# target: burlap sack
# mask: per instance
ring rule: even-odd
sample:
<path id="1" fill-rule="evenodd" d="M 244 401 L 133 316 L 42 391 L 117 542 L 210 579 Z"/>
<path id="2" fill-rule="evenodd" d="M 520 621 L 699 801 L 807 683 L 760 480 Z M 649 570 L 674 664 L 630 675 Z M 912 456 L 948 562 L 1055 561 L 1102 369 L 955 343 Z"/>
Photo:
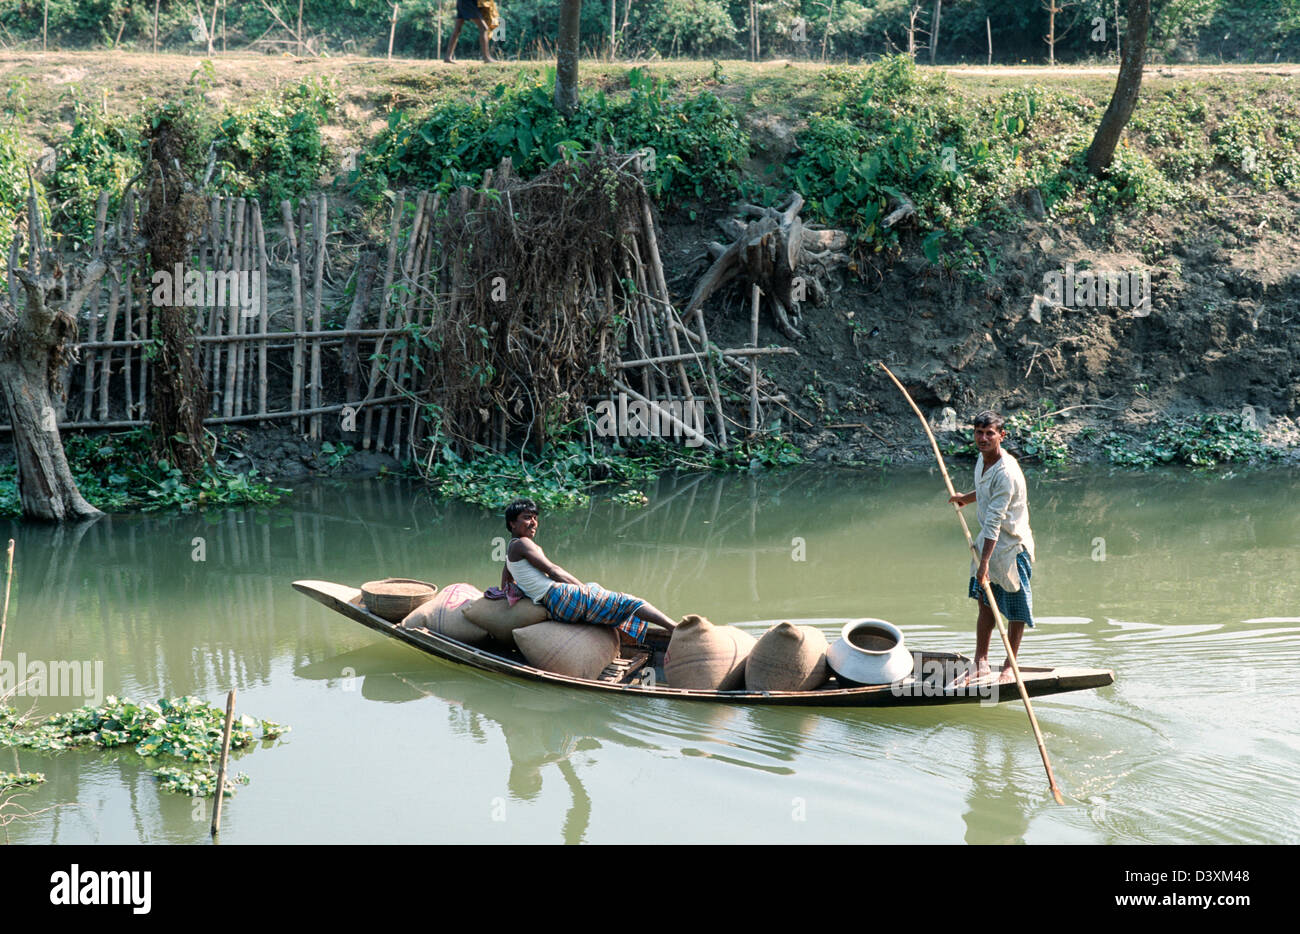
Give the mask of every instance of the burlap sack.
<path id="1" fill-rule="evenodd" d="M 464 606 L 464 618 L 486 632 L 499 641 L 508 644 L 514 644 L 513 632 L 519 628 L 539 623 L 548 618 L 548 611 L 526 597 L 521 599 L 512 607 L 508 606 L 508 599 L 489 600 L 484 596 Z"/>
<path id="2" fill-rule="evenodd" d="M 808 691 L 816 689 L 826 682 L 828 673 L 825 657 L 828 644 L 823 632 L 811 626 L 796 626 L 788 622 L 781 622 L 767 631 L 758 641 L 748 656 L 745 666 L 745 687 L 751 691 Z"/>
<path id="3" fill-rule="evenodd" d="M 715 626 L 706 619 L 697 615 L 687 615 L 674 630 L 665 658 L 664 669 L 669 687 L 703 690 L 735 690 L 743 687 L 746 658 L 757 641 L 749 634 L 732 626 Z"/>
<path id="4" fill-rule="evenodd" d="M 420 628 L 449 637 L 465 644 L 479 646 L 489 640 L 489 633 L 465 619 L 464 611 L 471 602 L 482 597 L 482 592 L 470 584 L 462 582 L 449 585 L 438 593 L 434 598 L 413 610 L 399 625 L 404 628 L 413 629 Z"/>
<path id="5" fill-rule="evenodd" d="M 514 638 L 521 652 L 530 665 L 545 670 L 577 678 L 594 679 L 618 656 L 620 640 L 614 628 L 601 625 L 547 621 L 514 631 Z"/>

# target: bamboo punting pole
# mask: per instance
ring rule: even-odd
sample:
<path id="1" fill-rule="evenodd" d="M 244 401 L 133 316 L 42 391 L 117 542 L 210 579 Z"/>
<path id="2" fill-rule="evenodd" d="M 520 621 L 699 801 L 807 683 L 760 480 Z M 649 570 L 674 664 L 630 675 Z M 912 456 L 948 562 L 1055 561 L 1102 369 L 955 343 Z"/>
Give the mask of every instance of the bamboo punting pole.
<path id="1" fill-rule="evenodd" d="M 281 202 L 282 218 L 290 253 L 291 296 L 292 300 L 294 327 L 295 332 L 303 332 L 303 308 L 300 254 L 298 240 L 295 232 L 293 215 L 290 201 L 286 199 Z M 301 406 L 304 348 L 301 338 L 295 340 L 292 369 L 291 409 L 297 411 Z"/>
<path id="2" fill-rule="evenodd" d="M 383 284 L 380 296 L 380 309 L 378 326 L 381 331 L 387 328 L 388 311 L 398 249 L 398 237 L 405 204 L 405 191 L 398 191 L 395 196 L 390 231 Z M 373 395 L 379 382 L 380 366 L 378 356 L 383 350 L 383 339 L 377 342 L 372 360 L 368 386 L 368 395 Z M 362 447 L 367 450 L 371 447 L 371 433 L 373 410 L 368 408 L 365 414 Z"/>
<path id="3" fill-rule="evenodd" d="M 224 787 L 236 694 L 236 689 L 232 688 L 228 693 L 220 756 L 216 783 L 214 809 L 210 832 L 213 836 L 218 834 L 220 827 L 221 810 L 224 797 Z"/>
<path id="4" fill-rule="evenodd" d="M 1056 781 L 1041 732 L 1029 698 L 1017 660 L 1011 646 L 1004 618 L 998 607 L 990 583 L 986 580 L 983 585 L 984 595 L 992 611 L 1011 666 L 1020 695 L 1026 709 L 1047 776 L 1051 792 L 1058 805 L 1064 802 Z M 950 497 L 956 497 L 956 492 L 948 473 L 936 439 L 926 419 L 901 383 L 881 361 L 880 367 L 905 397 L 909 405 L 920 420 L 931 445 Z M 960 522 L 969 548 L 977 561 L 981 558 L 960 507 L 953 502 L 954 509 Z"/>
<path id="5" fill-rule="evenodd" d="M 259 266 L 260 272 L 260 333 L 263 338 L 267 335 L 269 315 L 268 279 L 269 267 L 265 241 L 265 234 L 259 202 L 254 201 L 254 208 Z M 267 374 L 268 348 L 267 343 L 264 339 L 259 349 L 258 374 L 258 414 L 265 414 L 267 410 L 267 395 L 268 389 Z"/>
<path id="6" fill-rule="evenodd" d="M 93 243 L 96 257 L 102 252 L 109 200 L 109 191 L 103 190 L 97 200 Z M 87 357 L 85 365 L 82 418 L 89 420 L 92 411 L 95 368 L 95 361 L 93 357 Z M 98 314 L 102 279 L 93 286 L 88 305 L 88 334 L 91 341 L 98 337 Z"/>

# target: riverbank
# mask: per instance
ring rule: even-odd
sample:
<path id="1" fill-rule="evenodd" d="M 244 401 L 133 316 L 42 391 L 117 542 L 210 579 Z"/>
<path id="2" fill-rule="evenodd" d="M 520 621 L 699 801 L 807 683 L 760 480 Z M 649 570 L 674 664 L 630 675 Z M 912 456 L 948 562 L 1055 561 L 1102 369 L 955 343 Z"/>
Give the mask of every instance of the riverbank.
<path id="1" fill-rule="evenodd" d="M 1300 113 L 1290 89 L 1292 67 L 1151 68 L 1113 180 L 1102 185 L 1077 176 L 1072 160 L 1110 93 L 1112 79 L 1102 70 L 826 68 L 808 63 L 670 62 L 637 66 L 583 62 L 583 90 L 659 101 L 644 78 L 663 78 L 673 102 L 713 94 L 739 121 L 747 151 L 737 184 L 806 187 L 811 218 L 840 225 L 854 238 L 853 266 L 831 278 L 827 303 L 802 307 L 802 340 L 788 341 L 764 315 L 758 343 L 790 343 L 799 355 L 765 357 L 761 368 L 785 401 L 763 405 L 762 425 L 790 440 L 813 462 L 844 464 L 928 463 L 932 456 L 908 407 L 874 365 L 884 359 L 906 383 L 951 452 L 966 445 L 960 427 L 978 410 L 991 407 L 1015 418 L 1012 446 L 1032 463 L 1181 463 L 1221 454 L 1250 456 L 1257 442 L 1278 448 L 1285 463 L 1300 461 L 1300 201 L 1293 143 L 1300 138 Z M 305 79 L 333 79 L 321 128 L 320 179 L 346 223 L 361 223 L 367 209 L 343 184 L 348 171 L 382 148 L 392 112 L 404 111 L 421 119 L 443 102 L 482 103 L 541 73 L 533 63 L 482 65 L 360 59 L 302 60 L 230 55 L 201 68 L 204 100 L 214 107 L 242 108 Z M 197 59 L 124 53 L 7 54 L 0 56 L 0 81 L 22 87 L 22 136 L 35 150 L 61 142 L 96 101 L 105 113 L 134 113 L 146 97 L 190 82 Z M 332 427 L 313 445 L 280 422 L 233 432 L 231 467 L 287 483 L 316 474 L 367 476 L 401 466 L 388 455 L 357 449 Z M 847 163 L 906 133 L 921 141 L 891 154 L 930 178 L 947 157 L 940 143 L 950 138 L 962 171 L 946 181 L 917 183 L 918 215 L 885 238 L 865 223 L 876 195 L 845 205 L 826 192 L 851 188 L 867 161 Z M 664 270 L 675 302 L 684 305 L 708 263 L 706 247 L 730 203 L 688 195 L 660 203 Z M 750 340 L 749 314 L 739 288 L 707 305 L 710 336 L 721 346 L 741 347 Z M 1132 288 L 1110 303 L 1075 288 L 1078 280 L 1099 274 L 1119 277 Z M 874 100 L 895 108 L 881 122 L 869 113 Z M 341 325 L 342 305 L 326 316 L 330 327 Z M 389 161 L 383 171 L 416 171 Z"/>

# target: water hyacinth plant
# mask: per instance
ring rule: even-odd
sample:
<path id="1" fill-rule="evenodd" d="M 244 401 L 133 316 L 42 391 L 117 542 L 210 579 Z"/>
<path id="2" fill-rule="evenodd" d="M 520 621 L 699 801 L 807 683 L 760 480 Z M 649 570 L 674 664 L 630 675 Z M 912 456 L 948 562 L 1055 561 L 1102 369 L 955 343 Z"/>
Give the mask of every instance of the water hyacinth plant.
<path id="1" fill-rule="evenodd" d="M 188 767 L 162 766 L 153 770 L 165 790 L 206 797 L 215 793 L 215 763 L 219 757 L 224 723 L 224 710 L 192 695 L 140 705 L 129 699 L 109 696 L 101 706 L 89 705 L 32 722 L 19 718 L 12 707 L 0 707 L 0 745 L 27 748 L 44 752 L 59 752 L 80 747 L 111 748 L 133 745 L 137 754 L 147 759 L 169 756 L 192 764 Z M 277 723 L 244 715 L 233 721 L 230 743 L 232 751 L 251 747 L 257 730 L 264 741 L 277 739 L 290 728 Z M 248 783 L 247 775 L 231 778 L 231 782 Z"/>

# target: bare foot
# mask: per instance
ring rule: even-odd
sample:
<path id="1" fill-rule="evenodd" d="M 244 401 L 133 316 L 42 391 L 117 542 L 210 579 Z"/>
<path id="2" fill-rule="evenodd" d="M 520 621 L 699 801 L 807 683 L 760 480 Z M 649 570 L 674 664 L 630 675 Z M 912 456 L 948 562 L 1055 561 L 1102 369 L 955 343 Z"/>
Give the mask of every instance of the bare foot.
<path id="1" fill-rule="evenodd" d="M 444 63 L 452 64 L 456 63 L 455 57 L 446 56 L 442 59 Z"/>
<path id="2" fill-rule="evenodd" d="M 492 57 L 484 58 L 484 63 L 497 63 L 499 60 Z"/>
<path id="3" fill-rule="evenodd" d="M 1014 671 L 1009 664 L 1004 663 L 999 678 L 999 683 L 1012 683 L 1016 680 Z"/>

